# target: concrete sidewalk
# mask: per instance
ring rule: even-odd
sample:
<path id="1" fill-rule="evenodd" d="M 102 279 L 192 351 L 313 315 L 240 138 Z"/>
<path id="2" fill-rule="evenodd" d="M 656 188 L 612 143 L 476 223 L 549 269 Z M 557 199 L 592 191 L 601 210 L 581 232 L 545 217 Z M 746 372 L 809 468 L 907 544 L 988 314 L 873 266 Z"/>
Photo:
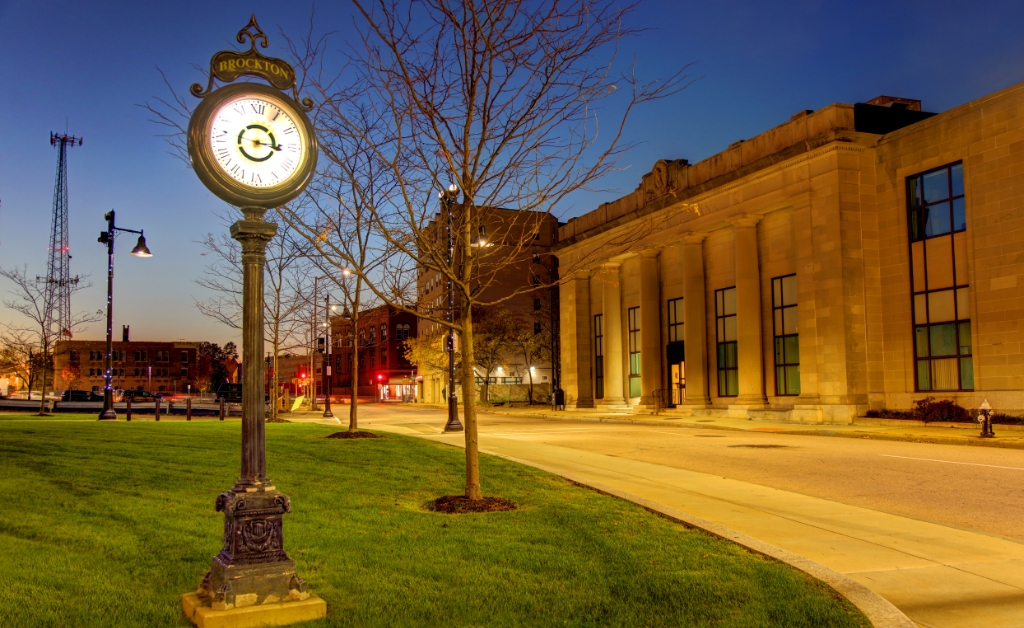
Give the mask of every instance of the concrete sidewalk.
<path id="1" fill-rule="evenodd" d="M 851 578 L 886 598 L 921 626 L 939 628 L 1024 627 L 1024 543 L 935 524 L 727 478 L 615 456 L 540 443 L 529 439 L 481 435 L 481 451 L 522 461 L 596 485 L 602 485 L 698 517 L 768 543 L 821 564 Z M 457 446 L 463 445 L 463 434 L 441 434 L 371 419 L 364 427 L 410 434 Z M 720 429 L 739 429 L 723 420 Z M 739 421 L 759 427 L 772 427 L 759 422 Z"/>
<path id="2" fill-rule="evenodd" d="M 857 438 L 868 438 L 912 442 L 982 446 L 1024 449 L 1024 426 L 1010 425 L 994 425 L 995 438 L 980 438 L 980 425 L 940 424 L 918 425 L 911 421 L 881 420 L 868 419 L 851 425 L 811 424 L 717 417 L 705 418 L 674 416 L 669 414 L 645 415 L 628 412 L 604 412 L 596 410 L 553 411 L 547 406 L 481 408 L 480 413 L 485 414 L 563 421 L 602 422 L 659 426 L 768 432 L 786 434 Z"/>

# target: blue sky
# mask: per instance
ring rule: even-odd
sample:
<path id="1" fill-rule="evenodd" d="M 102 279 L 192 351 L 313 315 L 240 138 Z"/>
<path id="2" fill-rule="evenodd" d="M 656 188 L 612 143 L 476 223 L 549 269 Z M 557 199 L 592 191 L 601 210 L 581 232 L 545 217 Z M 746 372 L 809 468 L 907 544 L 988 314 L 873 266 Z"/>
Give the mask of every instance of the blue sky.
<path id="1" fill-rule="evenodd" d="M 133 339 L 237 340 L 235 332 L 201 316 L 193 304 L 204 292 L 194 283 L 206 262 L 196 241 L 203 233 L 224 229 L 214 213 L 224 208 L 180 161 L 169 155 L 157 128 L 137 104 L 168 94 L 158 67 L 181 95 L 201 76 L 193 65 L 204 66 L 215 51 L 236 46 L 233 37 L 254 11 L 271 40 L 270 55 L 284 56 L 282 30 L 296 39 L 308 30 L 312 13 L 317 32 L 333 31 L 336 51 L 353 31 L 347 3 L 275 2 L 93 2 L 0 0 L 0 116 L 5 136 L 0 154 L 0 266 L 27 264 L 30 274 L 45 274 L 56 155 L 47 138 L 51 130 L 84 136 L 84 145 L 71 150 L 69 179 L 72 273 L 91 275 L 93 287 L 77 295 L 72 308 L 94 312 L 105 304 L 105 249 L 96 242 L 106 210 L 116 209 L 121 226 L 145 230 L 154 258 L 143 260 L 128 256 L 135 239 L 118 240 L 114 330 L 130 323 Z M 609 177 L 603 184 L 615 194 L 579 194 L 560 212 L 563 220 L 632 190 L 657 159 L 688 158 L 692 163 L 787 120 L 793 113 L 837 102 L 860 102 L 881 94 L 921 99 L 927 111 L 943 111 L 1024 80 L 1024 2 L 894 1 L 722 1 L 702 2 L 650 0 L 633 16 L 633 25 L 651 28 L 643 37 L 627 42 L 623 52 L 636 58 L 641 76 L 664 76 L 690 61 L 699 80 L 685 92 L 642 110 L 627 127 L 628 139 L 641 143 L 622 163 L 630 167 Z M 79 337 L 101 338 L 103 326 L 96 324 Z M 13 318 L 0 307 L 0 323 Z"/>

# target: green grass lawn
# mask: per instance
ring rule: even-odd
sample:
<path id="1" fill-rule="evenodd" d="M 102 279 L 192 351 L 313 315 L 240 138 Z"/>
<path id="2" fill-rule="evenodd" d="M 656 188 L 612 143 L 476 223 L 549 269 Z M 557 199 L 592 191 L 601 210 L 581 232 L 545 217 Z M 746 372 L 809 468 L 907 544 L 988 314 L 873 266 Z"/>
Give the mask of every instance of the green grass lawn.
<path id="1" fill-rule="evenodd" d="M 497 458 L 481 456 L 485 493 L 512 499 L 520 508 L 512 512 L 451 516 L 424 511 L 424 503 L 441 495 L 462 493 L 462 450 L 401 436 L 354 441 L 325 439 L 335 428 L 309 424 L 267 425 L 268 474 L 292 500 L 295 512 L 285 517 L 285 545 L 313 592 L 328 601 L 328 617 L 309 626 L 794 626 L 819 627 L 869 626 L 866 619 L 823 585 L 790 568 L 656 516 L 636 506 L 573 485 L 560 478 Z M 239 475 L 239 421 L 97 423 L 37 420 L 0 423 L 0 626 L 187 626 L 178 596 L 195 589 L 221 544 L 223 516 L 214 511 L 214 498 Z"/>

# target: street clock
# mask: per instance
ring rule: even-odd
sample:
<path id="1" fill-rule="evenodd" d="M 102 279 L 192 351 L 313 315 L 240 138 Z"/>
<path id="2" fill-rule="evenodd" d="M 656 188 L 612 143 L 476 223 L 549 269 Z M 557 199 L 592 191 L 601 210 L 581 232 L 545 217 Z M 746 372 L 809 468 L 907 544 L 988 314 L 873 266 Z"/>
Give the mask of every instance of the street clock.
<path id="1" fill-rule="evenodd" d="M 191 116 L 188 131 L 188 151 L 193 167 L 201 181 L 219 198 L 238 207 L 270 209 L 284 205 L 301 193 L 309 182 L 315 169 L 318 147 L 314 131 L 306 114 L 313 102 L 305 98 L 300 105 L 295 90 L 295 72 L 286 61 L 262 56 L 257 49 L 257 43 L 266 48 L 267 39 L 252 17 L 247 27 L 238 33 L 237 40 L 242 44 L 247 37 L 251 42 L 251 49 L 244 53 L 225 51 L 216 54 L 211 61 L 210 80 L 205 91 L 199 83 L 192 86 L 191 93 L 204 99 Z M 214 78 L 229 83 L 242 76 L 256 76 L 270 83 L 241 82 L 212 90 Z M 289 97 L 283 90 L 289 87 L 294 95 Z"/>

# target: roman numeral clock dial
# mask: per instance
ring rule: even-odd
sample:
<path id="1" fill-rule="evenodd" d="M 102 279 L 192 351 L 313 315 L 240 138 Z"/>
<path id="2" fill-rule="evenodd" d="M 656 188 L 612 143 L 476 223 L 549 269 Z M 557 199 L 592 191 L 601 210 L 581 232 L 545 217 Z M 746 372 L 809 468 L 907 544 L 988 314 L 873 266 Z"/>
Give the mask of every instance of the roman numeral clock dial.
<path id="1" fill-rule="evenodd" d="M 270 188 L 283 184 L 295 175 L 304 157 L 303 134 L 296 122 L 296 116 L 283 105 L 258 97 L 242 97 L 224 103 L 214 112 L 209 129 L 210 148 L 216 164 L 228 177 L 247 188 Z"/>

